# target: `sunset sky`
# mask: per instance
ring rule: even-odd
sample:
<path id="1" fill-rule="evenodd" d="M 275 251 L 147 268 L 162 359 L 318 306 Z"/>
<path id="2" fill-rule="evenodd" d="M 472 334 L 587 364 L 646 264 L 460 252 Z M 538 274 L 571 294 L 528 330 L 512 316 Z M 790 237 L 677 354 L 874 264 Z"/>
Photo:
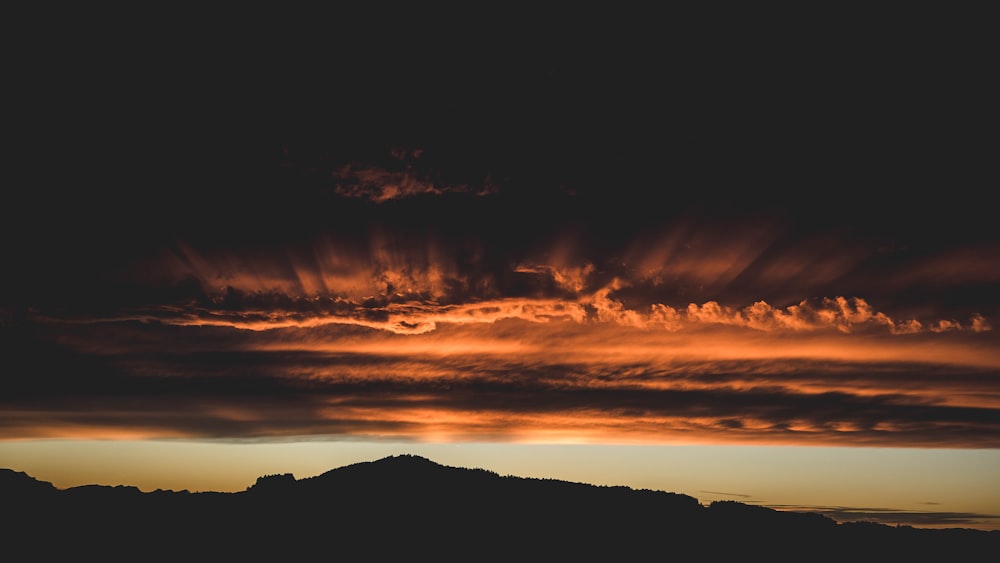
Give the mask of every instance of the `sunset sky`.
<path id="1" fill-rule="evenodd" d="M 470 30 L 448 35 L 390 28 L 391 44 L 364 34 L 315 30 L 279 44 L 255 32 L 239 32 L 222 45 L 135 30 L 46 50 L 48 65 L 26 65 L 18 89 L 25 119 L 15 156 L 28 173 L 5 197 L 0 317 L 4 348 L 0 410 L 0 464 L 61 486 L 96 483 L 197 490 L 242 490 L 263 473 L 290 472 L 305 478 L 348 463 L 413 452 L 442 463 L 514 474 L 683 492 L 706 502 L 723 499 L 828 513 L 835 518 L 1000 529 L 1000 230 L 991 194 L 997 187 L 995 153 L 986 142 L 995 114 L 979 35 L 941 35 L 900 24 L 897 34 L 876 27 L 764 35 L 637 30 L 624 41 L 577 28 L 553 41 L 543 33 Z"/>

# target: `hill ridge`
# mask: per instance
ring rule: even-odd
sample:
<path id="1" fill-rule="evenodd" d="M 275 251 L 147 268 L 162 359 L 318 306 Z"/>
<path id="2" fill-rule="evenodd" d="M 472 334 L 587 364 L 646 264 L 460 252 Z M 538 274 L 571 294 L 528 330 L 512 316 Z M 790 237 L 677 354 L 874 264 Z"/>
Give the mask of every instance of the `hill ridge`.
<path id="1" fill-rule="evenodd" d="M 444 560 L 466 560 L 491 545 L 487 558 L 554 559 L 640 558 L 652 555 L 698 555 L 701 560 L 728 560 L 735 557 L 766 555 L 771 561 L 800 560 L 805 552 L 810 560 L 878 560 L 905 557 L 915 561 L 949 559 L 1000 549 L 1000 532 L 965 529 L 925 529 L 859 522 L 841 524 L 819 513 L 788 512 L 734 501 L 717 501 L 703 506 L 698 499 L 681 493 L 500 474 L 488 469 L 447 466 L 421 456 L 403 454 L 341 466 L 315 476 L 297 479 L 290 473 L 267 474 L 245 490 L 232 493 L 156 491 L 148 494 L 130 486 L 89 486 L 58 489 L 23 472 L 0 470 L 0 497 L 7 501 L 1 526 L 6 536 L 52 557 L 62 556 L 60 549 L 72 547 L 76 553 L 132 555 L 153 545 L 176 558 L 192 551 L 210 557 L 308 556 L 334 548 L 340 553 L 376 558 L 429 554 Z M 64 538 L 58 545 L 49 540 L 54 536 Z"/>

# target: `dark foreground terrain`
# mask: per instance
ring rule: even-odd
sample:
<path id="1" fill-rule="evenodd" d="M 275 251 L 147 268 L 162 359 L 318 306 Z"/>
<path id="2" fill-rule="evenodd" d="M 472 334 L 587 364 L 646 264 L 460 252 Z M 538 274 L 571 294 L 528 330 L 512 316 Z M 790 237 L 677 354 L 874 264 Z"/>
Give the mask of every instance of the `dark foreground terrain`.
<path id="1" fill-rule="evenodd" d="M 165 560 L 278 561 L 483 560 L 733 561 L 745 559 L 775 561 L 985 561 L 1000 551 L 1000 533 L 963 529 L 936 530 L 865 523 L 838 523 L 824 516 L 780 511 L 729 501 L 703 506 L 693 497 L 668 492 L 590 485 L 556 480 L 501 476 L 488 470 L 447 467 L 418 456 L 401 455 L 334 469 L 318 476 L 296 480 L 291 474 L 263 476 L 245 491 L 235 493 L 171 491 L 143 492 L 134 487 L 90 485 L 61 490 L 18 471 L 0 470 L 3 552 L 20 555 L 10 561 L 87 560 Z"/>

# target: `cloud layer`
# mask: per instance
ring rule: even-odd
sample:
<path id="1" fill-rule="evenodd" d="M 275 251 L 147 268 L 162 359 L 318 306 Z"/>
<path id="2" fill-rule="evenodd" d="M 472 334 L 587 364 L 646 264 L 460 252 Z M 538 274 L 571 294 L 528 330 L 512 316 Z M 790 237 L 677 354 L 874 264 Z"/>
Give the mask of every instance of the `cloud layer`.
<path id="1" fill-rule="evenodd" d="M 651 301 L 655 284 L 630 294 L 644 280 L 615 278 L 598 287 L 599 270 L 590 264 L 571 266 L 563 256 L 549 264 L 513 262 L 510 271 L 487 274 L 447 259 L 442 251 L 413 252 L 413 246 L 393 247 L 373 238 L 370 254 L 316 253 L 308 260 L 289 259 L 279 269 L 273 256 L 257 261 L 234 254 L 209 257 L 181 243 L 160 264 L 177 282 L 78 310 L 36 308 L 9 322 L 11 353 L 23 367 L 9 382 L 1 428 L 5 438 L 74 437 L 193 437 L 247 439 L 316 435 L 423 440 L 615 443 L 784 443 L 1000 448 L 1000 393 L 995 382 L 1000 356 L 990 321 L 979 313 L 967 318 L 894 318 L 858 297 L 809 298 L 781 308 L 761 300 L 738 307 L 713 300 L 681 306 Z M 704 266 L 686 271 L 727 271 Z"/>
<path id="2" fill-rule="evenodd" d="M 866 48 L 836 56 L 735 52 L 707 64 L 597 51 L 580 56 L 558 50 L 509 59 L 502 48 L 467 65 L 451 46 L 422 60 L 418 51 L 373 67 L 348 60 L 325 68 L 337 85 L 325 90 L 292 79 L 317 71 L 285 60 L 264 74 L 255 61 L 246 92 L 258 92 L 262 76 L 289 81 L 287 97 L 258 99 L 231 85 L 218 105 L 182 104 L 159 88 L 125 111 L 104 102 L 75 117 L 54 113 L 54 130 L 74 132 L 73 143 L 32 145 L 36 173 L 14 198 L 2 232 L 5 275 L 0 282 L 0 324 L 6 361 L 0 405 L 0 438 L 193 436 L 241 439 L 330 435 L 371 438 L 656 443 L 801 443 L 1000 448 L 1000 341 L 1000 237 L 982 187 L 993 172 L 976 159 L 983 151 L 964 131 L 974 123 L 977 82 L 946 65 L 892 59 L 893 81 Z M 204 81 L 167 73 L 180 85 L 210 92 Z M 957 90 L 928 92 L 929 72 Z"/>

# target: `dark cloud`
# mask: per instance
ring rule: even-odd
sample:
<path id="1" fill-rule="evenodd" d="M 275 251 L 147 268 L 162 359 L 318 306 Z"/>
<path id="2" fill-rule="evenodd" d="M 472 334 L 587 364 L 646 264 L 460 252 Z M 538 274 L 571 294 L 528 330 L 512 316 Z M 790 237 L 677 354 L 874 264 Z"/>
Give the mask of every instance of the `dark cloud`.
<path id="1" fill-rule="evenodd" d="M 987 525 L 1000 519 L 1000 515 L 984 513 L 936 511 L 911 511 L 887 508 L 807 506 L 768 505 L 774 509 L 817 513 L 831 518 L 839 522 L 876 522 L 884 524 L 920 527 L 947 528 L 958 528 L 975 527 Z"/>
<path id="2" fill-rule="evenodd" d="M 789 30 L 774 35 L 666 33 L 657 22 L 622 41 L 588 27 L 552 42 L 546 24 L 530 34 L 386 29 L 381 34 L 299 33 L 284 47 L 255 32 L 232 42 L 75 33 L 72 49 L 54 42 L 16 88 L 25 122 L 17 130 L 17 159 L 27 173 L 4 197 L 0 315 L 5 351 L 4 435 L 92 428 L 150 428 L 170 434 L 238 437 L 324 433 L 419 434 L 436 415 L 461 435 L 492 434 L 552 414 L 653 435 L 657 427 L 729 438 L 805 437 L 853 443 L 995 447 L 998 422 L 994 330 L 1000 316 L 999 232 L 987 197 L 996 175 L 984 142 L 993 108 L 979 35 L 887 34 L 877 26 L 850 36 Z M 696 339 L 722 327 L 733 331 L 696 345 Z M 687 357 L 651 357 L 680 346 Z M 833 328 L 845 339 L 811 340 Z M 458 419 L 482 410 L 494 419 Z"/>
<path id="3" fill-rule="evenodd" d="M 711 494 L 715 495 L 730 496 L 734 497 L 751 498 L 752 495 L 733 493 L 722 492 L 702 490 L 698 492 Z"/>
<path id="4" fill-rule="evenodd" d="M 347 326 L 312 333 L 312 329 L 250 331 L 219 327 L 182 327 L 132 321 L 124 324 L 40 325 L 31 339 L 23 333 L 8 342 L 7 357 L 22 367 L 6 378 L 4 433 L 44 433 L 44 428 L 145 428 L 168 434 L 235 438 L 264 436 L 270 423 L 276 435 L 370 432 L 414 437 L 450 418 L 456 419 L 448 431 L 464 435 L 514 435 L 551 422 L 606 430 L 623 427 L 652 436 L 692 433 L 723 440 L 768 440 L 940 447 L 997 447 L 1000 413 L 993 399 L 994 369 L 919 362 L 838 362 L 810 360 L 716 360 L 664 362 L 611 357 L 596 361 L 570 351 L 557 358 L 540 352 L 504 354 L 502 342 L 521 340 L 525 324 L 505 336 L 488 325 L 480 333 L 484 354 L 447 348 L 467 342 L 452 328 L 433 340 Z M 606 350 L 617 355 L 613 341 Z"/>

